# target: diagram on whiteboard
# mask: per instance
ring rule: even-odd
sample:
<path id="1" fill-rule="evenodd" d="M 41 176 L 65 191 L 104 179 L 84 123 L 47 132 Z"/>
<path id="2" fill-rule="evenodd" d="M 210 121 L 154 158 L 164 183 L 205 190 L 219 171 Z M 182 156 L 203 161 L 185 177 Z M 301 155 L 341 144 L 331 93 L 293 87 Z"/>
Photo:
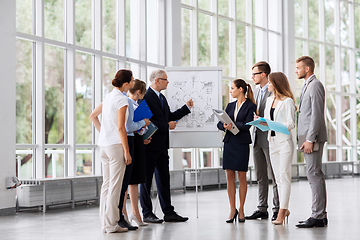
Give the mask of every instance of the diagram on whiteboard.
<path id="1" fill-rule="evenodd" d="M 172 112 L 174 111 L 186 103 L 189 99 L 193 99 L 194 105 L 190 113 L 178 121 L 175 131 L 217 131 L 217 126 L 216 128 L 217 121 L 213 113 L 212 109 L 219 109 L 219 99 L 220 95 L 219 86 L 219 75 L 218 71 L 187 71 L 189 72 L 179 71 L 175 72 L 169 71 L 168 76 L 169 82 L 166 95 Z"/>

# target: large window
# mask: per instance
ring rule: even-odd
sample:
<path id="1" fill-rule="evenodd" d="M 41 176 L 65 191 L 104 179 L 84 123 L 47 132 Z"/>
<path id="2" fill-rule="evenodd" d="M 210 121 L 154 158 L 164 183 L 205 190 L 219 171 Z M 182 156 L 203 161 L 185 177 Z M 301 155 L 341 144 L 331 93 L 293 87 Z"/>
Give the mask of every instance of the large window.
<path id="1" fill-rule="evenodd" d="M 211 1 L 205 0 L 194 0 L 190 1 L 182 0 L 181 11 L 181 34 L 182 66 L 222 66 L 223 84 L 222 82 L 223 96 L 222 96 L 224 108 L 228 102 L 232 100 L 228 90 L 232 79 L 241 78 L 254 86 L 251 76 L 251 67 L 255 62 L 264 60 L 269 62 L 274 71 L 279 71 L 283 70 L 282 61 L 283 52 L 282 43 L 282 1 L 278 0 L 238 0 L 234 1 L 224 0 Z M 221 166 L 218 149 L 213 149 L 213 152 L 205 152 L 206 156 L 200 153 L 199 166 L 208 167 Z M 188 149 L 184 150 L 187 159 L 189 157 L 186 153 Z M 195 154 L 190 155 L 193 159 Z M 210 165 L 210 159 L 213 161 Z"/>
<path id="2" fill-rule="evenodd" d="M 326 92 L 326 107 L 325 112 L 328 134 L 328 141 L 324 155 L 328 161 L 353 161 L 357 160 L 360 153 L 360 135 L 358 134 L 360 125 L 359 118 L 359 101 L 360 97 L 359 90 L 359 64 L 360 60 L 359 51 L 360 46 L 359 42 L 360 26 L 359 16 L 360 10 L 360 6 L 359 1 L 313 0 L 295 0 L 295 24 L 296 46 L 295 53 L 297 58 L 303 55 L 309 55 L 314 58 L 316 66 L 315 73 L 325 86 Z M 297 97 L 302 88 L 303 81 L 297 81 Z"/>
<path id="3" fill-rule="evenodd" d="M 95 140 L 96 133 L 89 118 L 93 108 L 101 102 L 104 96 L 112 89 L 111 82 L 117 70 L 123 68 L 133 69 L 134 77 L 147 81 L 148 69 L 165 67 L 165 9 L 163 0 L 148 0 L 128 1 L 104 0 L 100 1 L 86 0 L 44 0 L 42 6 L 38 0 L 17 0 L 16 9 L 17 43 L 16 88 L 16 110 L 17 128 L 16 137 L 17 149 L 16 153 L 17 175 L 21 179 L 101 174 L 100 164 L 95 161 L 98 152 Z M 145 17 L 147 13 L 155 13 L 156 17 Z"/>

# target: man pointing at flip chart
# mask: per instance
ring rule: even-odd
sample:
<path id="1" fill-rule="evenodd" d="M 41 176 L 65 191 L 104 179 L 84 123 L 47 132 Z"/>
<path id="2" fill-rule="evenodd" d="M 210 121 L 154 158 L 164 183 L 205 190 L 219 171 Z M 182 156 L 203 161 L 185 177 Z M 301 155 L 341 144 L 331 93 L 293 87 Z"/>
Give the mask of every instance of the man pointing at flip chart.
<path id="1" fill-rule="evenodd" d="M 169 159 L 168 153 L 169 143 L 169 130 L 175 129 L 177 122 L 177 120 L 190 113 L 190 109 L 193 107 L 193 103 L 192 99 L 188 100 L 182 107 L 174 112 L 171 112 L 167 101 L 161 91 L 166 89 L 169 82 L 165 70 L 157 69 L 152 72 L 149 79 L 151 84 L 146 93 L 144 98 L 153 114 L 150 120 L 159 128 L 152 137 L 152 141 L 147 145 L 145 146 L 146 166 L 146 170 L 145 183 L 140 185 L 140 201 L 142 209 L 144 222 L 153 223 L 161 223 L 165 220 L 167 222 L 183 222 L 188 220 L 188 218 L 180 216 L 174 211 L 174 207 L 171 205 L 170 190 Z M 164 214 L 164 220 L 160 219 L 153 213 L 152 204 L 150 196 L 151 183 L 154 172 L 161 208 Z"/>

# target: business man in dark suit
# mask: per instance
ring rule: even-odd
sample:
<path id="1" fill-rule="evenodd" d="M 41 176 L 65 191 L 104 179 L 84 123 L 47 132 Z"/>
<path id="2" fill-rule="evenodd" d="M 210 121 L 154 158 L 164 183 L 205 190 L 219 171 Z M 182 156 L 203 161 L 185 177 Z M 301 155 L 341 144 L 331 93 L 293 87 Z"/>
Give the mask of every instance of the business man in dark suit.
<path id="1" fill-rule="evenodd" d="M 246 219 L 268 219 L 269 215 L 267 210 L 268 206 L 268 194 L 269 182 L 268 171 L 273 183 L 273 212 L 272 221 L 276 220 L 279 209 L 279 198 L 277 186 L 275 179 L 273 170 L 270 159 L 269 152 L 268 131 L 264 132 L 255 128 L 254 127 L 252 134 L 253 157 L 257 179 L 258 185 L 258 204 L 257 208 L 252 215 L 246 217 Z M 264 111 L 267 99 L 272 93 L 268 91 L 267 87 L 268 81 L 268 76 L 271 71 L 271 69 L 268 63 L 264 61 L 255 63 L 252 69 L 252 77 L 255 84 L 261 86 L 254 89 L 254 95 L 257 106 L 257 115 L 264 118 Z"/>
<path id="2" fill-rule="evenodd" d="M 305 80 L 302 92 L 300 98 L 298 122 L 298 136 L 305 136 L 306 141 L 299 148 L 304 150 L 304 156 L 306 164 L 307 176 L 312 192 L 312 213 L 310 218 L 305 221 L 300 221 L 297 227 L 301 228 L 322 227 L 326 226 L 328 222 L 326 208 L 326 187 L 324 175 L 322 171 L 322 157 L 324 144 L 327 140 L 327 135 L 324 112 L 325 102 L 325 90 L 323 85 L 316 77 L 314 73 L 315 64 L 313 59 L 308 56 L 304 56 L 297 59 L 296 64 L 296 72 L 298 79 L 303 79 Z M 315 142 L 319 143 L 319 151 L 313 151 L 313 146 Z"/>
<path id="3" fill-rule="evenodd" d="M 177 120 L 190 113 L 190 109 L 193 105 L 193 101 L 191 99 L 179 109 L 174 112 L 171 112 L 166 99 L 163 94 L 159 93 L 163 90 L 166 89 L 169 82 L 165 71 L 158 69 L 151 72 L 150 79 L 151 84 L 146 93 L 144 98 L 153 114 L 150 120 L 158 127 L 158 130 L 153 134 L 151 142 L 147 145 L 145 145 L 146 166 L 145 183 L 140 185 L 140 201 L 142 209 L 144 222 L 157 223 L 161 223 L 164 221 L 158 218 L 152 211 L 152 204 L 150 196 L 150 191 L 154 172 L 161 207 L 164 214 L 164 220 L 167 222 L 183 222 L 188 220 L 188 218 L 180 216 L 174 211 L 174 207 L 171 205 L 170 190 L 169 161 L 168 151 L 169 145 L 169 129 L 171 130 L 176 127 Z"/>

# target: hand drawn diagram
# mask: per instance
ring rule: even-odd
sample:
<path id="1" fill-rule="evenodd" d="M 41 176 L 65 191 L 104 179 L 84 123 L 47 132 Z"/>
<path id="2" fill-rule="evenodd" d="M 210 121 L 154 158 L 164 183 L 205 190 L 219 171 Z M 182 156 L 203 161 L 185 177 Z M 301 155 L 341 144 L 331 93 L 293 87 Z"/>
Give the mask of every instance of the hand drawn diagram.
<path id="1" fill-rule="evenodd" d="M 219 109 L 219 99 L 220 95 L 219 86 L 219 75 L 217 71 L 202 71 L 174 72 L 168 71 L 168 77 L 170 82 L 166 93 L 169 105 L 170 105 L 171 111 L 174 111 L 186 103 L 189 99 L 193 100 L 194 105 L 190 113 L 178 121 L 175 131 L 217 131 L 216 127 L 217 121 L 213 114 L 212 108 Z"/>

